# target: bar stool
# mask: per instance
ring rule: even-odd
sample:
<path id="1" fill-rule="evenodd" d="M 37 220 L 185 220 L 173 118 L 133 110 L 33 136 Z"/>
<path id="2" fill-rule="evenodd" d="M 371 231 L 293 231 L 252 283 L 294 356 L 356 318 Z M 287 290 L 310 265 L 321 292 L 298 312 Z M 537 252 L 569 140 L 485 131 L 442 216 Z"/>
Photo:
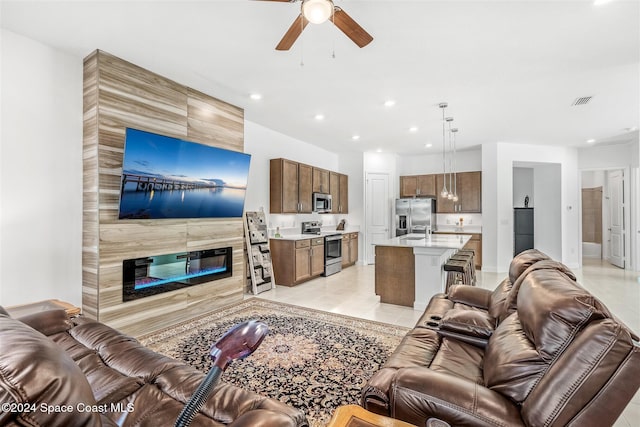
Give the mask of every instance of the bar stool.
<path id="1" fill-rule="evenodd" d="M 444 265 L 444 269 L 447 273 L 446 286 L 446 292 L 448 292 L 451 285 L 458 284 L 471 285 L 471 278 L 469 264 L 469 260 L 462 260 L 454 259 L 450 258 Z"/>
<path id="2" fill-rule="evenodd" d="M 460 249 L 450 258 L 465 260 L 469 259 L 470 265 L 471 285 L 475 287 L 477 282 L 476 278 L 475 257 L 475 251 L 472 249 Z"/>

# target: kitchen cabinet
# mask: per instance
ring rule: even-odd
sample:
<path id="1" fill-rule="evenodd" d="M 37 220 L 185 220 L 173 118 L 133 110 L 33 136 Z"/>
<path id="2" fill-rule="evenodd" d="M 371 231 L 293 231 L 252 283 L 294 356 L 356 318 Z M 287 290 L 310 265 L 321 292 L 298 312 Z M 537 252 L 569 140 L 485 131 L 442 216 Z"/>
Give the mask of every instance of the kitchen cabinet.
<path id="1" fill-rule="evenodd" d="M 400 197 L 436 197 L 437 192 L 436 185 L 436 174 L 431 174 L 427 175 L 400 176 Z"/>
<path id="2" fill-rule="evenodd" d="M 342 268 L 352 266 L 357 262 L 358 258 L 358 245 L 359 241 L 358 237 L 358 233 L 344 233 L 342 240 Z"/>
<path id="3" fill-rule="evenodd" d="M 277 285 L 292 286 L 321 275 L 324 271 L 324 238 L 318 237 L 319 238 L 296 240 L 276 239 L 274 238 L 269 240 L 274 277 Z"/>
<path id="4" fill-rule="evenodd" d="M 289 160 L 288 159 L 270 159 L 270 213 L 312 213 L 312 180 L 313 170 L 312 166 L 307 165 Z"/>
<path id="5" fill-rule="evenodd" d="M 480 270 L 482 266 L 482 234 L 478 233 L 452 232 L 444 232 L 438 231 L 433 234 L 457 234 L 470 235 L 471 237 L 469 241 L 465 244 L 464 249 L 474 250 L 474 260 L 476 269 Z"/>
<path id="6" fill-rule="evenodd" d="M 436 213 L 481 213 L 482 209 L 481 194 L 482 194 L 481 175 L 480 171 L 462 172 L 457 173 L 457 181 L 456 188 L 459 199 L 457 203 L 443 197 L 438 194 L 436 205 Z M 444 179 L 446 179 L 446 186 L 449 191 L 450 189 L 449 175 L 438 174 L 436 177 L 436 185 L 440 192 L 442 188 Z"/>
<path id="7" fill-rule="evenodd" d="M 323 169 L 313 167 L 312 188 L 312 192 L 329 193 L 330 187 L 330 171 Z"/>
<path id="8" fill-rule="evenodd" d="M 335 172 L 330 172 L 329 183 L 330 193 L 332 197 L 332 213 L 340 213 L 344 214 L 348 213 L 348 176 L 346 175 Z"/>

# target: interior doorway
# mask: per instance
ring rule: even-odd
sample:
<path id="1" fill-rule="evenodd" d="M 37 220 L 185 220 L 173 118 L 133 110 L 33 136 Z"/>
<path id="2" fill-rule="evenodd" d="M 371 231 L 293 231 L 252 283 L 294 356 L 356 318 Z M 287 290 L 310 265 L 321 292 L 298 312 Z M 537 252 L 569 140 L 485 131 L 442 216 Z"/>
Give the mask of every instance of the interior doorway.
<path id="1" fill-rule="evenodd" d="M 627 268 L 629 263 L 627 259 L 630 249 L 628 236 L 629 212 L 628 202 L 629 198 L 628 181 L 628 169 L 617 168 L 599 170 L 583 171 L 581 175 L 581 214 L 582 218 L 581 229 L 581 248 L 582 258 L 600 258 L 619 268 Z"/>

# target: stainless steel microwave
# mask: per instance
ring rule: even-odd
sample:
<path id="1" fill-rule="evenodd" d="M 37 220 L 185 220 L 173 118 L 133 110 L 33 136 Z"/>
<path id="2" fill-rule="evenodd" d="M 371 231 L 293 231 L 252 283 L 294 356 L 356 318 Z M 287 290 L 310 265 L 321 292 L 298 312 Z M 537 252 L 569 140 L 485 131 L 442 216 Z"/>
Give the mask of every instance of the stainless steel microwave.
<path id="1" fill-rule="evenodd" d="M 313 212 L 322 213 L 327 213 L 331 212 L 332 208 L 332 197 L 330 194 L 320 193 L 313 193 Z"/>

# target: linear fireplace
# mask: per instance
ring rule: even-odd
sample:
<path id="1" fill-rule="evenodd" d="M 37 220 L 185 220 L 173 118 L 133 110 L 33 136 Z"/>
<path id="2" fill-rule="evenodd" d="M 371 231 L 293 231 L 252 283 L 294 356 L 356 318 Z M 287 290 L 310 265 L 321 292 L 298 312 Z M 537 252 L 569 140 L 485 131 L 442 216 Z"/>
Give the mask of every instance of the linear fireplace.
<path id="1" fill-rule="evenodd" d="M 232 247 L 226 247 L 145 257 L 123 260 L 123 302 L 129 301 L 153 295 L 232 276 Z"/>

